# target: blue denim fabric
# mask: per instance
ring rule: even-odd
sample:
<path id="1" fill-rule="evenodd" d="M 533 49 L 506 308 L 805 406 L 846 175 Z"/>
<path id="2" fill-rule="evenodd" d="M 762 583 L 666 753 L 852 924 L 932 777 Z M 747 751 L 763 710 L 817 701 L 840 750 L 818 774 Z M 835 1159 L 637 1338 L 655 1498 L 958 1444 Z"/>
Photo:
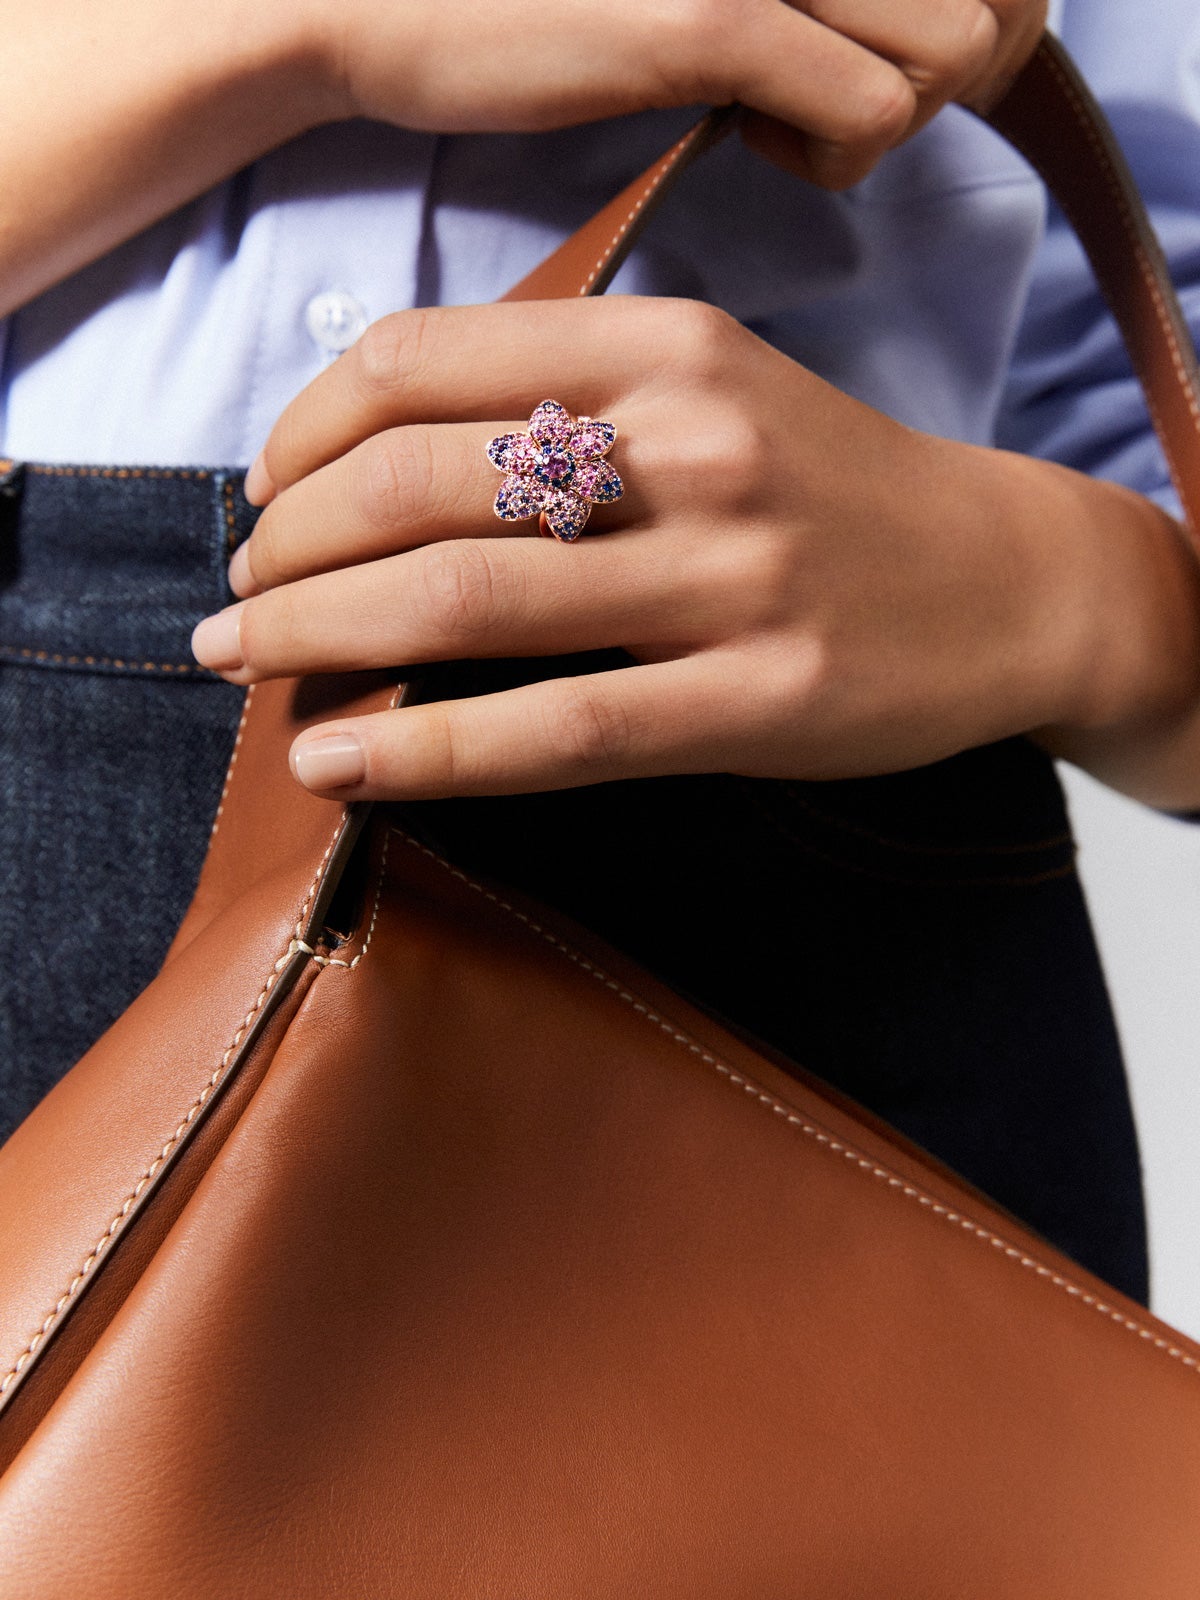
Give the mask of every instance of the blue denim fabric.
<path id="1" fill-rule="evenodd" d="M 90 469 L 31 467 L 0 475 L 0 592 L 0 941 L 6 953 L 0 1000 L 0 1139 L 7 1134 L 155 974 L 195 886 L 240 712 L 242 692 L 196 667 L 189 650 L 189 633 L 199 618 L 229 600 L 224 574 L 229 548 L 248 531 L 253 515 L 229 474 L 175 472 L 122 477 Z"/>
<path id="2" fill-rule="evenodd" d="M 404 807 L 406 820 L 462 860 L 559 906 L 708 1006 L 871 1107 L 1111 1282 L 1144 1301 L 1148 1264 L 1137 1146 L 1115 1029 L 1075 868 L 1073 843 L 1053 764 L 1025 740 L 1009 740 L 909 774 L 837 783 L 793 784 L 714 777 L 605 785 L 591 790 Z M 242 693 L 194 667 L 187 644 L 193 622 L 226 601 L 227 553 L 253 524 L 237 476 L 219 471 L 142 473 L 29 467 L 0 498 L 0 927 L 8 958 L 0 1001 L 0 1134 L 9 1130 L 155 973 L 198 875 L 240 709 Z M 592 658 L 441 668 L 428 675 L 431 693 L 473 693 L 547 672 L 587 670 Z"/>

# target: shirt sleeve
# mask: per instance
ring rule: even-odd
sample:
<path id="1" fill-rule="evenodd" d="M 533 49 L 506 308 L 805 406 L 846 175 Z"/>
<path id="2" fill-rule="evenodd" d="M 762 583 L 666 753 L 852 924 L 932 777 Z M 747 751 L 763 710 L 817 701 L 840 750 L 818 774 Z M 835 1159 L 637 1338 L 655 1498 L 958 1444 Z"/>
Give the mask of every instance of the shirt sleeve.
<path id="1" fill-rule="evenodd" d="M 1180 509 L 1139 388 L 1119 336 L 1072 231 L 1057 206 L 1049 207 L 1044 236 L 1033 260 L 1024 315 L 1019 326 L 997 426 L 997 444 L 1056 461 L 1139 490 L 1178 516 Z M 1139 0 L 1067 0 L 1061 22 L 1061 35 L 1107 112 L 1145 198 L 1194 337 L 1200 332 L 1200 13 L 1193 0 L 1158 0 L 1149 8 Z"/>

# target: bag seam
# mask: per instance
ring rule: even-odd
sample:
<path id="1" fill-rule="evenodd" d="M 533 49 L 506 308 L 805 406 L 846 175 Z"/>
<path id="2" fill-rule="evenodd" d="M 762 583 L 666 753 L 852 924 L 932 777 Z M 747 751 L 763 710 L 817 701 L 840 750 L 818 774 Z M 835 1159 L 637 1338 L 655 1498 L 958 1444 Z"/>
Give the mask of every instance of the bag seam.
<path id="1" fill-rule="evenodd" d="M 293 936 L 286 950 L 276 963 L 277 970 L 281 970 L 295 954 L 302 953 L 310 957 L 318 967 L 341 969 L 351 971 L 356 969 L 370 948 L 377 924 L 388 861 L 391 829 L 384 836 L 371 913 L 362 946 L 356 955 L 350 959 L 323 954 L 302 938 L 304 914 L 298 919 Z"/>
<path id="2" fill-rule="evenodd" d="M 273 964 L 253 1005 L 242 1020 L 219 1062 L 170 1137 L 134 1185 L 77 1270 L 69 1283 L 16 1360 L 0 1381 L 1 1399 L 55 1327 L 92 1273 L 97 1262 L 116 1237 L 135 1204 L 177 1147 L 226 1074 L 235 1052 L 261 1010 L 290 957 L 291 947 L 289 943 L 288 951 Z M 297 926 L 301 927 L 315 895 L 326 865 L 344 831 L 347 819 L 343 816 L 319 862 L 301 909 Z"/>
<path id="3" fill-rule="evenodd" d="M 1200 1376 L 1200 1358 L 1189 1354 L 1171 1341 L 999 1235 L 937 1199 L 909 1181 L 807 1119 L 787 1103 L 742 1074 L 625 987 L 604 970 L 498 894 L 472 878 L 424 844 L 398 828 L 392 829 L 406 844 L 441 867 L 449 875 L 516 920 L 616 996 L 642 1018 L 720 1074 L 729 1085 L 749 1095 L 829 1153 L 843 1159 L 877 1181 L 885 1183 L 890 1191 L 919 1205 L 931 1215 L 967 1233 L 1063 1292 L 1079 1303 L 1135 1335 L 1147 1344 Z"/>
<path id="4" fill-rule="evenodd" d="M 248 722 L 255 687 L 252 683 L 246 690 L 242 709 L 220 797 L 210 832 L 209 841 L 210 846 L 218 831 Z"/>
<path id="5" fill-rule="evenodd" d="M 50 1311 L 9 1370 L 0 1379 L 0 1400 L 54 1328 L 89 1276 L 101 1254 L 108 1248 L 136 1201 L 157 1174 L 223 1078 L 237 1049 L 285 967 L 298 952 L 309 955 L 318 966 L 355 970 L 368 951 L 377 923 L 388 857 L 388 840 L 385 836 L 371 916 L 361 951 L 352 959 L 322 956 L 300 938 L 327 864 L 349 823 L 349 814 L 344 811 L 315 870 L 287 948 L 274 963 L 251 1010 L 246 1015 L 216 1067 L 172 1135 L 135 1184 Z M 215 834 L 232 777 L 249 714 L 254 685 L 248 688 L 213 830 Z M 395 709 L 405 688 L 401 682 L 392 695 L 391 704 Z"/>

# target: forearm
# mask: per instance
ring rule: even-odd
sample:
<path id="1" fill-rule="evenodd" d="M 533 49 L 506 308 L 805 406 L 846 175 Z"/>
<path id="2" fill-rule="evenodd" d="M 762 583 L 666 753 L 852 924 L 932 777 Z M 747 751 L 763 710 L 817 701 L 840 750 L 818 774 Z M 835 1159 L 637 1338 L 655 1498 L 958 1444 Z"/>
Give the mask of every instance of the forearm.
<path id="1" fill-rule="evenodd" d="M 180 0 L 48 0 L 34 11 L 0 0 L 0 25 L 6 38 L 4 95 L 0 100 L 0 315 L 8 312 L 274 146 L 327 118 L 300 5 L 289 8 L 275 0 L 222 0 L 197 7 Z"/>

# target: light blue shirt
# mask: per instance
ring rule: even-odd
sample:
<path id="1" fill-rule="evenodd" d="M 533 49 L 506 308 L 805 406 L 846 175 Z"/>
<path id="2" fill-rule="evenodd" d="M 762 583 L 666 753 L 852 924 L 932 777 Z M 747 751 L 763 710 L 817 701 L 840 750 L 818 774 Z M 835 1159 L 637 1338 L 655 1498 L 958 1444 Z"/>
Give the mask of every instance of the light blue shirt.
<path id="1" fill-rule="evenodd" d="M 543 135 L 435 137 L 358 121 L 315 131 L 272 153 L 0 322 L 0 455 L 53 462 L 244 466 L 255 454 L 282 407 L 372 319 L 412 306 L 494 300 L 663 150 L 696 113 L 683 110 Z M 833 383 L 913 426 L 971 442 L 1008 444 L 1118 478 L 1170 502 L 1165 469 L 1131 378 L 1079 252 L 1022 161 L 974 118 L 951 107 L 848 194 L 827 195 L 765 164 L 731 139 L 685 176 L 616 280 L 617 291 L 709 299 Z M 1107 107 L 1150 200 L 1190 313 L 1200 322 L 1200 12 L 1194 0 L 1068 0 L 1056 10 L 1060 31 Z M 532 373 L 531 403 L 543 396 Z"/>

